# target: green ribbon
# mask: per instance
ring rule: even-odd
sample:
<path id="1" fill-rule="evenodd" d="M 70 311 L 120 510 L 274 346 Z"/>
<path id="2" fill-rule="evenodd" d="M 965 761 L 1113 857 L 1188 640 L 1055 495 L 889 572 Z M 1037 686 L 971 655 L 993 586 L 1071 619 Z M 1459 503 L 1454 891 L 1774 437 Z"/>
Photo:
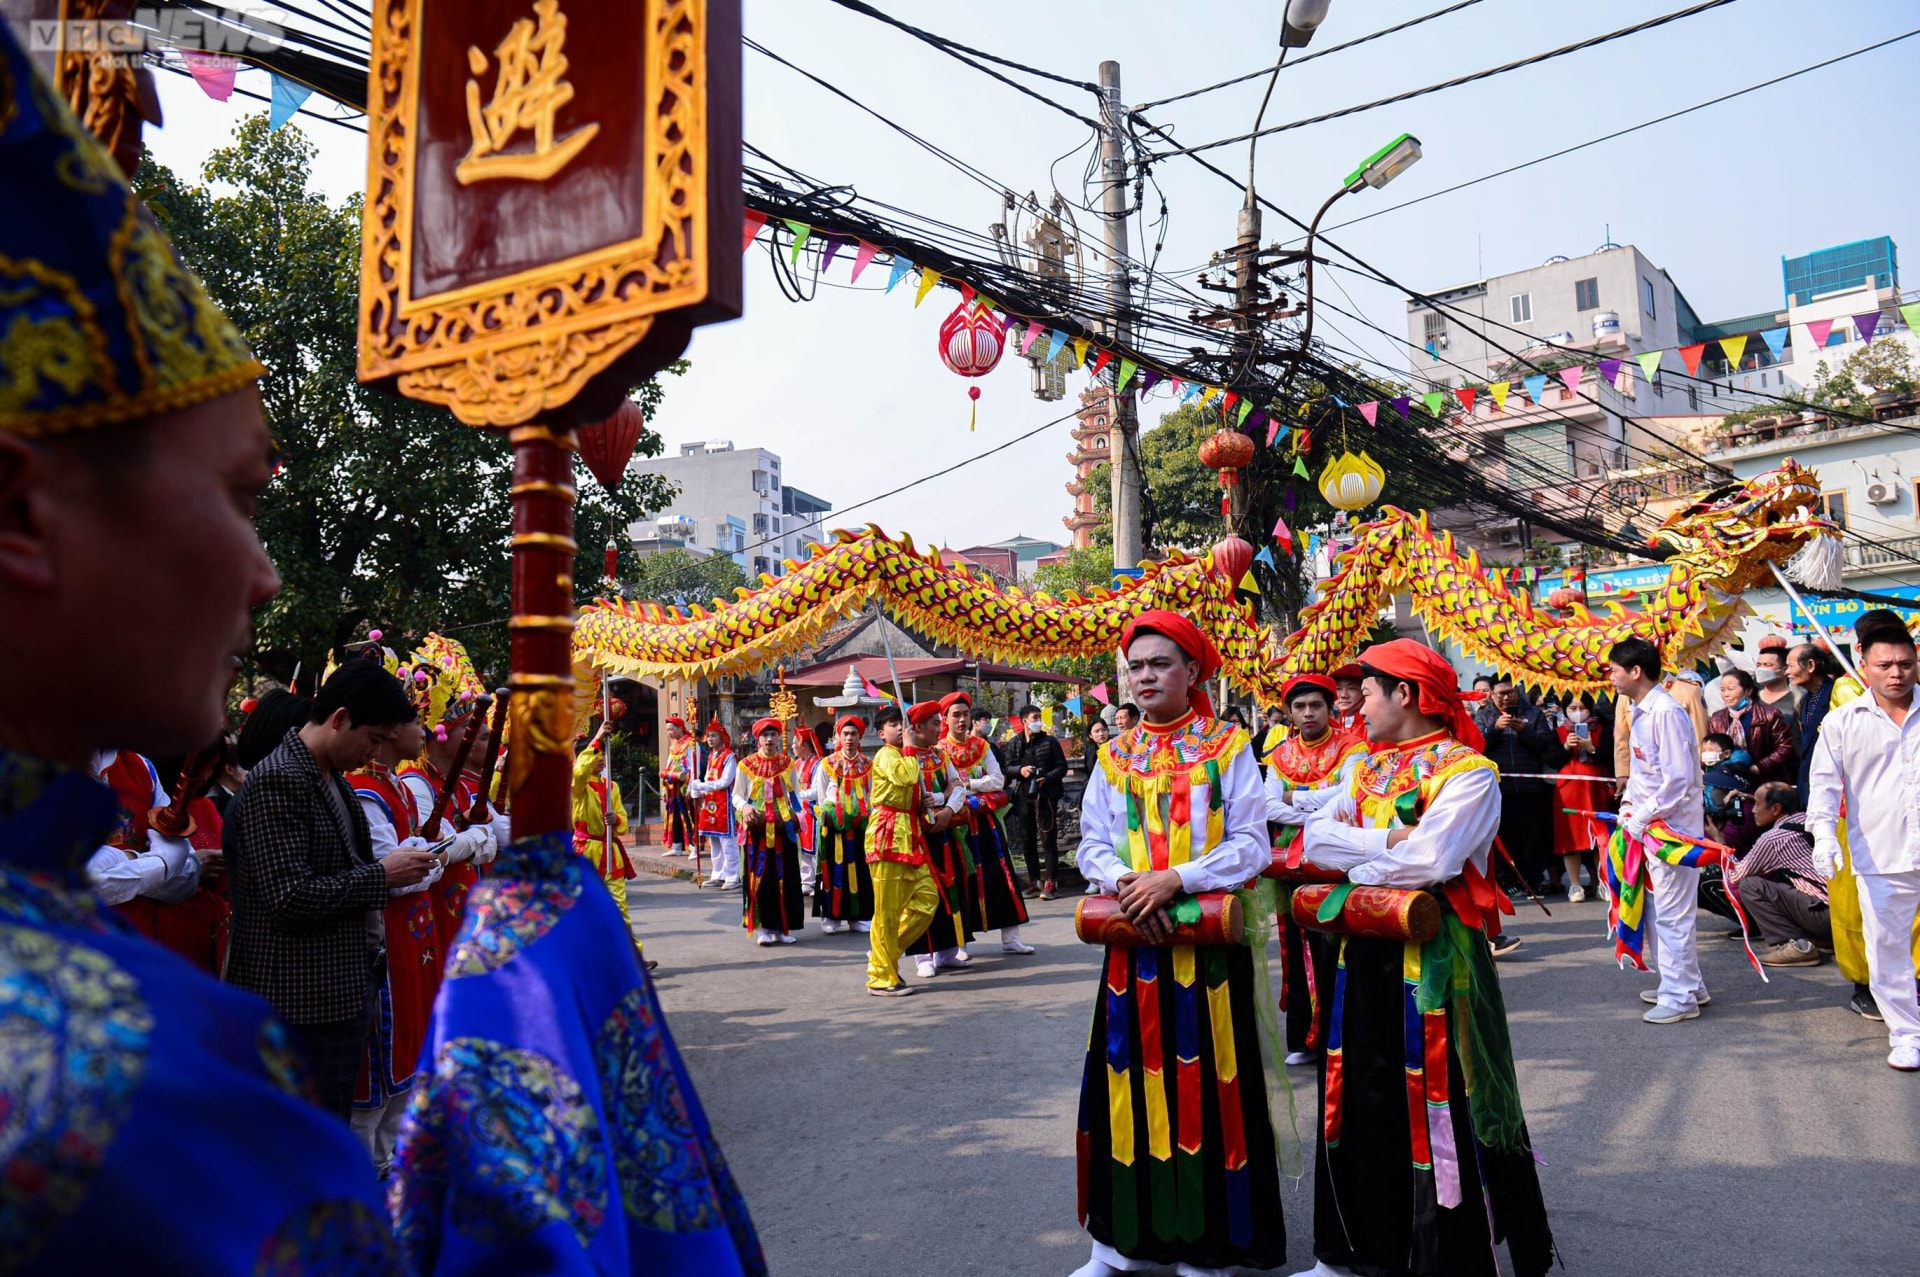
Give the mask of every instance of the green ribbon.
<path id="1" fill-rule="evenodd" d="M 1332 923 L 1339 917 L 1348 896 L 1356 885 L 1348 881 L 1334 885 L 1317 910 L 1316 917 L 1322 923 Z"/>

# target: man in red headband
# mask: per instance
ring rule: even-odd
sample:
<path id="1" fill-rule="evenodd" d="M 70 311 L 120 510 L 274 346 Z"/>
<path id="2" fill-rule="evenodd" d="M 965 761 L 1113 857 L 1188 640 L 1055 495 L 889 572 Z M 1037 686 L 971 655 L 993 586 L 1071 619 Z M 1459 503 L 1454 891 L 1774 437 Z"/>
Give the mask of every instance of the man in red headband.
<path id="1" fill-rule="evenodd" d="M 1364 714 L 1374 751 L 1358 764 L 1347 792 L 1307 818 L 1306 859 L 1323 868 L 1343 871 L 1353 885 L 1433 893 L 1443 904 L 1442 930 L 1424 945 L 1352 933 L 1337 912 L 1328 928 L 1338 939 L 1338 969 L 1321 1080 L 1321 1121 L 1315 1169 L 1315 1275 L 1492 1272 L 1495 1238 L 1505 1238 L 1515 1277 L 1542 1277 L 1555 1255 L 1517 1089 L 1504 1010 L 1484 928 L 1491 911 L 1512 908 L 1488 878 L 1488 857 L 1502 810 L 1496 770 L 1482 754 L 1450 662 L 1418 643 L 1396 638 L 1362 653 Z M 1426 1067 L 1408 1069 L 1410 1048 Z M 1409 1023 L 1422 1034 L 1410 1047 Z"/>
<path id="2" fill-rule="evenodd" d="M 666 749 L 660 768 L 664 825 L 665 855 L 693 857 L 698 836 L 695 827 L 693 807 L 689 795 L 689 784 L 703 774 L 704 760 L 699 742 L 689 732 L 683 717 L 671 716 L 665 720 Z"/>
<path id="3" fill-rule="evenodd" d="M 939 744 L 948 763 L 959 777 L 966 796 L 952 835 L 964 842 L 972 870 L 969 892 L 971 905 L 982 930 L 1000 930 L 1003 953 L 1030 954 L 1036 951 L 1020 939 L 1020 927 L 1029 919 L 1014 871 L 1004 817 L 1009 800 L 1002 769 L 987 739 L 974 733 L 971 697 L 958 690 L 940 699 L 944 733 Z"/>
<path id="4" fill-rule="evenodd" d="M 921 940 L 913 946 L 918 975 L 932 979 L 941 969 L 966 970 L 972 963 L 965 946 L 980 924 L 971 893 L 971 861 L 966 843 L 957 836 L 959 816 L 967 798 L 967 787 L 948 762 L 938 740 L 943 725 L 939 701 L 915 703 L 907 712 L 908 728 L 905 755 L 921 767 L 923 803 L 928 814 L 945 813 L 945 819 L 925 831 L 928 861 L 940 905 Z"/>
<path id="5" fill-rule="evenodd" d="M 815 842 L 818 879 L 813 898 L 813 914 L 825 932 L 870 931 L 874 903 L 871 873 L 865 857 L 865 833 L 869 817 L 869 793 L 872 765 L 860 748 L 867 724 L 858 715 L 844 714 L 835 725 L 836 748 L 820 762 L 809 797 L 815 816 Z"/>
<path id="6" fill-rule="evenodd" d="M 764 716 L 751 729 L 757 743 L 757 751 L 738 762 L 731 800 L 746 842 L 742 852 L 742 925 L 764 946 L 795 943 L 794 928 L 804 925 L 802 880 L 798 844 L 798 800 L 792 785 L 792 763 L 781 747 L 783 729 L 780 720 Z"/>
<path id="7" fill-rule="evenodd" d="M 1333 726 L 1335 683 L 1328 675 L 1309 673 L 1295 676 L 1282 688 L 1282 698 L 1293 729 L 1268 752 L 1265 785 L 1267 821 L 1277 828 L 1274 874 L 1286 885 L 1290 874 L 1301 875 L 1303 847 L 1301 828 L 1307 817 L 1321 805 L 1347 791 L 1354 768 L 1367 751 L 1365 739 Z M 1334 949 L 1326 935 L 1301 928 L 1283 905 L 1292 888 L 1286 887 L 1280 912 L 1282 983 L 1280 1002 L 1284 1012 L 1288 1065 L 1310 1064 L 1324 1040 L 1333 984 Z"/>
<path id="8" fill-rule="evenodd" d="M 1331 676 L 1335 685 L 1334 724 L 1343 730 L 1364 735 L 1365 727 L 1362 711 L 1362 671 L 1358 664 L 1350 663 L 1334 670 Z"/>
<path id="9" fill-rule="evenodd" d="M 1183 1275 L 1274 1268 L 1286 1258 L 1285 1232 L 1268 1083 L 1284 1085 L 1285 1073 L 1259 1028 L 1265 993 L 1264 933 L 1228 943 L 1206 942 L 1198 920 L 1247 907 L 1230 896 L 1270 864 L 1263 793 L 1248 735 L 1236 726 L 1211 717 L 1202 685 L 1222 664 L 1214 644 L 1186 618 L 1158 610 L 1138 617 L 1121 636 L 1130 687 L 1145 719 L 1104 746 L 1083 800 L 1078 867 L 1091 884 L 1118 901 L 1139 943 L 1107 945 L 1083 1076 L 1078 1141 L 1081 1221 L 1092 1237 L 1092 1257 L 1074 1277 L 1110 1277 L 1114 1273 L 1169 1266 Z"/>
<path id="10" fill-rule="evenodd" d="M 930 872 L 926 837 L 929 827 L 919 762 L 904 755 L 905 725 L 900 707 L 889 703 L 876 714 L 876 727 L 884 743 L 873 760 L 870 779 L 871 817 L 867 827 L 867 861 L 872 873 L 874 900 L 867 978 L 868 993 L 883 997 L 905 996 L 913 992 L 901 979 L 897 967 L 902 954 L 921 937 L 941 903 Z M 934 817 L 935 824 L 947 820 L 943 811 Z"/>
<path id="11" fill-rule="evenodd" d="M 716 719 L 709 722 L 705 734 L 707 756 L 704 771 L 688 784 L 688 793 L 695 801 L 695 833 L 707 842 L 715 867 L 708 883 L 721 891 L 739 887 L 740 857 L 730 795 L 737 779 L 737 764 L 727 729 Z"/>

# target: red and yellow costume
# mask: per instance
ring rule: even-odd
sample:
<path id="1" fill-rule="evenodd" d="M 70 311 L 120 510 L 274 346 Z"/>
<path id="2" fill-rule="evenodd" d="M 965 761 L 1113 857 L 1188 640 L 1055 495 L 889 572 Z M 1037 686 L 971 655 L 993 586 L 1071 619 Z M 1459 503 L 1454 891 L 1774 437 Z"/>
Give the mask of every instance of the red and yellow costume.
<path id="1" fill-rule="evenodd" d="M 692 850 L 698 836 L 695 829 L 693 805 L 687 791 L 687 782 L 692 778 L 700 757 L 699 742 L 686 729 L 684 721 L 674 716 L 666 721 L 681 728 L 682 735 L 669 743 L 661 768 L 662 800 L 665 844 L 669 851 Z"/>
<path id="2" fill-rule="evenodd" d="M 963 835 L 964 822 L 958 819 L 946 830 L 925 829 L 924 834 L 929 869 L 941 904 L 920 942 L 913 946 L 916 953 L 936 958 L 964 948 L 980 922 L 969 889 L 975 874 L 975 863 Z M 921 794 L 932 796 L 939 805 L 948 805 L 953 796 L 947 757 L 939 746 L 926 751 L 910 745 L 902 752 L 921 769 Z"/>
<path id="3" fill-rule="evenodd" d="M 135 930 L 215 976 L 221 974 L 230 911 L 223 897 L 202 885 L 176 900 L 177 891 L 162 890 L 161 895 L 140 895 L 112 906 Z M 120 750 L 99 777 L 111 787 L 120 804 L 121 822 L 104 844 L 135 856 L 149 849 L 149 816 L 158 796 L 157 781 L 150 761 L 135 752 Z M 188 809 L 196 824 L 187 842 L 195 848 L 220 848 L 220 817 L 211 802 L 201 797 Z M 211 816 L 211 831 L 201 825 Z"/>
<path id="4" fill-rule="evenodd" d="M 355 1092 L 355 1108 L 380 1109 L 410 1089 L 426 1037 L 434 1001 L 441 982 L 445 951 L 440 944 L 432 889 L 390 895 L 384 913 L 388 970 Z M 393 841 L 399 844 L 416 835 L 420 817 L 410 792 L 387 768 L 375 764 L 346 777 L 367 810 L 370 826 L 384 818 L 391 825 Z"/>
<path id="5" fill-rule="evenodd" d="M 821 775 L 817 782 L 815 815 L 818 885 L 813 900 L 814 917 L 850 923 L 870 921 L 874 915 L 872 879 L 865 853 L 869 808 L 869 786 L 873 763 L 859 750 L 850 756 L 838 749 L 821 761 Z"/>
<path id="6" fill-rule="evenodd" d="M 749 931 L 787 935 L 804 924 L 804 906 L 799 859 L 797 797 L 791 787 L 792 761 L 783 753 L 768 754 L 756 752 L 739 759 L 732 799 L 742 832 L 742 925 Z"/>
<path id="7" fill-rule="evenodd" d="M 1010 803 L 1002 775 L 987 740 L 974 734 L 962 740 L 944 736 L 939 744 L 948 763 L 967 786 L 968 794 L 960 818 L 953 827 L 955 839 L 962 842 L 972 865 L 971 910 L 981 930 L 1015 928 L 1029 920 L 1015 874 L 1005 827 L 1005 810 Z"/>
<path id="8" fill-rule="evenodd" d="M 637 874 L 619 836 L 628 833 L 628 818 L 619 788 L 604 775 L 602 752 L 592 745 L 577 756 L 573 772 L 574 849 L 591 861 L 605 882 L 623 916 L 630 922 L 626 897 L 626 882 Z M 613 836 L 608 838 L 609 824 Z"/>
<path id="9" fill-rule="evenodd" d="M 922 775 L 919 763 L 892 745 L 882 745 L 870 767 L 870 816 L 866 832 L 866 859 L 871 871 L 874 899 L 867 981 L 869 989 L 891 989 L 903 984 L 898 972 L 899 959 L 922 935 L 940 904 L 930 871 L 922 805 Z"/>

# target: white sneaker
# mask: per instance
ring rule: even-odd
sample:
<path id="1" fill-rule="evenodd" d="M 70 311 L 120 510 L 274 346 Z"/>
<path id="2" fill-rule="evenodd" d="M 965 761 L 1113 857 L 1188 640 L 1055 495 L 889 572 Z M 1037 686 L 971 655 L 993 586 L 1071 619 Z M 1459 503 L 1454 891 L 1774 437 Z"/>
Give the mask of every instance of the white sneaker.
<path id="1" fill-rule="evenodd" d="M 964 966 L 970 963 L 970 956 L 963 946 L 955 951 L 950 962 L 944 963 L 942 965 Z"/>
<path id="2" fill-rule="evenodd" d="M 1125 1277 L 1124 1272 L 1097 1259 L 1090 1258 L 1088 1262 L 1072 1272 L 1068 1277 Z"/>
<path id="3" fill-rule="evenodd" d="M 1567 896 L 1567 902 L 1570 904 L 1584 903 L 1587 897 L 1585 891 L 1577 885 L 1569 889 Z"/>
<path id="4" fill-rule="evenodd" d="M 773 932 L 761 931 L 756 938 L 756 942 L 759 946 L 764 947 L 772 946 L 777 943 L 777 939 Z"/>
<path id="5" fill-rule="evenodd" d="M 1101 894 L 1101 888 L 1095 883 L 1089 882 L 1083 894 L 1088 896 L 1092 896 Z"/>
<path id="6" fill-rule="evenodd" d="M 739 889 L 740 885 L 740 880 L 736 878 L 720 880 L 717 884 L 717 889 L 725 891 L 730 891 Z"/>
<path id="7" fill-rule="evenodd" d="M 779 944 L 792 944 L 797 943 L 797 938 L 789 933 L 778 933 L 777 938 Z"/>
<path id="8" fill-rule="evenodd" d="M 1647 989 L 1640 992 L 1640 1000 L 1650 1005 L 1656 1005 L 1659 1000 L 1657 989 Z M 1697 1006 L 1704 1007 L 1711 1004 L 1712 999 L 1709 993 L 1702 991 L 1696 995 L 1695 1002 Z"/>
<path id="9" fill-rule="evenodd" d="M 1037 951 L 1034 947 L 1025 943 L 1017 938 L 1002 941 L 1002 952 L 1019 955 L 1031 955 Z"/>
<path id="10" fill-rule="evenodd" d="M 1697 1005 L 1684 1008 L 1677 1008 L 1657 1003 L 1643 1015 L 1643 1021 L 1650 1024 L 1663 1025 L 1673 1024 L 1699 1017 L 1701 1013 Z"/>
<path id="11" fill-rule="evenodd" d="M 1315 1063 L 1317 1057 L 1316 1053 L 1307 1051 L 1300 1051 L 1296 1052 L 1289 1052 L 1284 1059 L 1284 1063 L 1289 1066 L 1309 1065 Z"/>
<path id="12" fill-rule="evenodd" d="M 1908 1046 L 1895 1047 L 1887 1058 L 1888 1065 L 1895 1070 L 1907 1072 L 1920 1071 L 1920 1048 Z"/>
<path id="13" fill-rule="evenodd" d="M 922 979 L 930 979 L 935 977 L 938 969 L 932 958 L 928 957 L 916 958 L 916 972 Z"/>
<path id="14" fill-rule="evenodd" d="M 853 930 L 864 933 L 870 932 L 872 924 L 870 920 L 866 921 L 858 921 L 853 924 Z"/>

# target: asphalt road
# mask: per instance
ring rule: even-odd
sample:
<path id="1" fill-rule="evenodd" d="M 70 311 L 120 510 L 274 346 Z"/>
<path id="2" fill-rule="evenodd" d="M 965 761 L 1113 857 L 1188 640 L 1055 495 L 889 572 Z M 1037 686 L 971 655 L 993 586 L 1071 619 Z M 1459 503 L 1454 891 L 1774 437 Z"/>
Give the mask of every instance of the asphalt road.
<path id="1" fill-rule="evenodd" d="M 865 937 L 807 932 L 797 945 L 761 950 L 740 930 L 738 897 L 645 876 L 629 884 L 637 931 L 663 965 L 657 977 L 672 1028 L 751 1208 L 774 1275 L 1065 1275 L 1086 1259 L 1086 1241 L 1075 1220 L 1073 1144 L 1079 1073 L 1096 981 L 1098 951 L 1073 938 L 1070 899 L 1033 903 L 1032 957 L 1002 956 L 995 936 L 974 944 L 975 970 L 921 983 L 917 996 L 883 1001 L 864 994 Z M 1888 1070 L 1884 1029 L 1845 1010 L 1846 987 L 1833 965 L 1778 971 L 1763 985 L 1717 918 L 1701 916 L 1703 966 L 1715 1001 L 1698 1020 L 1667 1028 L 1642 1025 L 1637 994 L 1652 978 L 1611 967 L 1602 905 L 1558 905 L 1555 918 L 1521 915 L 1522 951 L 1501 965 L 1522 1089 L 1550 1214 L 1569 1274 L 1736 1274 L 1745 1277 L 1914 1273 L 1920 1248 L 1920 1078 Z M 1311 1178 L 1282 1182 L 1293 1269 L 1311 1266 Z M 1309 1160 L 1315 1096 L 1312 1068 L 1291 1070 Z"/>

